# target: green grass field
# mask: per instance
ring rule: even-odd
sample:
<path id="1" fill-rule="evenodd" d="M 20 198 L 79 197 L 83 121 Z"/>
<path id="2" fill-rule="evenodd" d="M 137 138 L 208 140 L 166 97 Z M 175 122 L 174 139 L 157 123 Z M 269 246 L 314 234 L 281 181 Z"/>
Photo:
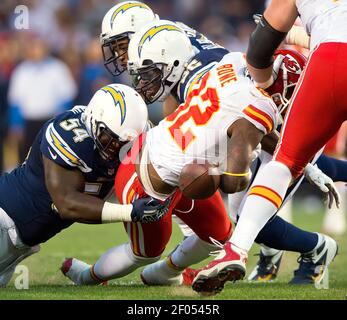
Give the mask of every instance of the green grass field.
<path id="1" fill-rule="evenodd" d="M 339 254 L 335 259 L 330 268 L 330 290 L 318 290 L 310 286 L 290 286 L 286 284 L 291 278 L 293 271 L 297 266 L 297 254 L 286 253 L 283 260 L 278 280 L 272 283 L 259 284 L 253 284 L 245 282 L 228 283 L 222 293 L 213 297 L 201 297 L 189 287 L 147 287 L 142 284 L 139 277 L 140 269 L 132 274 L 112 282 L 108 286 L 86 287 L 78 287 L 73 285 L 60 273 L 59 268 L 64 257 L 76 257 L 92 264 L 106 249 L 128 240 L 121 224 L 97 226 L 92 226 L 75 224 L 42 246 L 41 251 L 21 263 L 29 267 L 29 290 L 18 290 L 14 288 L 15 274 L 8 287 L 0 289 L 0 300 L 11 299 L 45 299 L 49 300 L 60 299 L 166 299 L 246 299 L 308 299 L 313 300 L 324 299 L 345 300 L 347 293 L 347 235 L 335 239 L 339 241 Z M 312 215 L 301 213 L 294 213 L 294 223 L 311 231 L 320 231 L 323 213 Z M 182 236 L 175 225 L 172 238 L 167 248 L 166 253 L 173 249 L 180 240 Z M 255 244 L 249 256 L 248 271 L 251 271 L 257 259 L 254 255 L 259 249 Z"/>

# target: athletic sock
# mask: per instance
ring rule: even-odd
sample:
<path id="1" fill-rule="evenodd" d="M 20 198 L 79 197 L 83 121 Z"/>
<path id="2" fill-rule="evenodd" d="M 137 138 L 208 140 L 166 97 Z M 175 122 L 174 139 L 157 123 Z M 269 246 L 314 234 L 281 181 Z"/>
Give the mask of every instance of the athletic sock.
<path id="1" fill-rule="evenodd" d="M 268 256 L 273 256 L 279 252 L 280 250 L 272 248 L 267 246 L 263 243 L 258 242 L 260 243 L 259 244 L 261 244 L 260 250 L 263 255 Z M 257 238 L 256 241 L 258 243 Z"/>
<path id="2" fill-rule="evenodd" d="M 265 244 L 266 246 L 280 250 L 290 251 L 302 253 L 308 252 L 314 249 L 317 244 L 318 239 L 318 235 L 315 233 L 309 232 L 302 230 L 287 222 L 280 217 L 276 216 L 273 219 L 269 221 L 259 233 L 255 241 L 259 243 Z"/>
<path id="3" fill-rule="evenodd" d="M 250 190 L 239 219 L 230 241 L 236 246 L 247 251 L 249 251 L 255 239 L 260 231 L 268 221 L 276 212 L 281 205 L 292 177 L 292 176 L 288 167 L 281 163 L 276 161 L 271 161 L 260 170 Z"/>
<path id="4" fill-rule="evenodd" d="M 167 259 L 167 263 L 172 269 L 176 269 L 178 273 L 181 269 L 181 271 L 187 267 L 199 262 L 200 262 L 209 257 L 210 252 L 220 249 L 219 247 L 215 245 L 202 240 L 198 236 L 194 234 L 185 239 L 171 254 Z"/>
<path id="5" fill-rule="evenodd" d="M 110 249 L 105 253 L 101 256 L 91 269 L 85 270 L 83 273 L 83 283 L 86 284 L 89 282 L 95 283 L 96 280 L 99 280 L 99 282 L 122 277 L 129 274 L 135 270 L 140 267 L 154 262 L 159 260 L 160 256 L 151 258 L 147 258 L 135 256 L 132 251 L 130 243 L 125 243 Z"/>

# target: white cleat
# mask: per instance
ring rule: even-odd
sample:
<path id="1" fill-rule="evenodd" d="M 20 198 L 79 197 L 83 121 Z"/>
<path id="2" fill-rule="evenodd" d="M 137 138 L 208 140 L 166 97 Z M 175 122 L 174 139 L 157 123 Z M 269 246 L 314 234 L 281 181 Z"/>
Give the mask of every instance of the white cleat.
<path id="1" fill-rule="evenodd" d="M 237 247 L 228 241 L 222 249 L 217 257 L 204 268 L 200 270 L 194 279 L 192 285 L 193 290 L 203 295 L 213 295 L 222 291 L 226 282 L 231 281 L 235 282 L 244 278 L 246 271 L 246 264 L 248 256 L 246 251 Z"/>

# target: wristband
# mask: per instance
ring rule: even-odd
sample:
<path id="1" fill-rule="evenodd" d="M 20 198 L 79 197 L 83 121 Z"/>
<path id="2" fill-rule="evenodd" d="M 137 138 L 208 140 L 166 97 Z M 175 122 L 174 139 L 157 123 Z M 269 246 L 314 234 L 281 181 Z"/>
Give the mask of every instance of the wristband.
<path id="1" fill-rule="evenodd" d="M 264 82 L 261 83 L 254 81 L 256 86 L 261 88 L 262 89 L 266 89 L 270 87 L 274 82 L 274 78 L 273 73 L 268 80 Z"/>
<path id="2" fill-rule="evenodd" d="M 132 210 L 134 205 L 130 204 L 124 204 L 126 205 L 112 203 L 110 202 L 105 202 L 102 211 L 101 219 L 102 223 L 124 222 L 132 222 L 131 215 Z"/>
<path id="3" fill-rule="evenodd" d="M 250 171 L 243 173 L 233 173 L 224 171 L 224 172 L 221 173 L 224 175 L 239 177 L 248 176 L 250 173 Z"/>

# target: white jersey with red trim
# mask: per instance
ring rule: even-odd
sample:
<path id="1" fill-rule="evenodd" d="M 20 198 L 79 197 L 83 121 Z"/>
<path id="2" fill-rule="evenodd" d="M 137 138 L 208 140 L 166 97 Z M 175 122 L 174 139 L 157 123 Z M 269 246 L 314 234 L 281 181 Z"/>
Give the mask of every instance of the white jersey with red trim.
<path id="1" fill-rule="evenodd" d="M 193 86 L 184 103 L 172 114 L 161 121 L 158 126 L 149 131 L 146 138 L 149 155 L 151 161 L 162 180 L 171 185 L 177 186 L 180 173 L 183 167 L 194 160 L 211 163 L 217 165 L 222 165 L 226 159 L 227 130 L 237 120 L 243 118 L 249 121 L 265 134 L 269 133 L 277 126 L 278 112 L 276 107 L 271 98 L 262 91 L 256 88 L 251 80 L 245 76 L 246 62 L 243 53 L 229 53 L 221 61 L 202 77 L 200 81 Z"/>
<path id="2" fill-rule="evenodd" d="M 347 42 L 347 0 L 296 0 L 296 5 L 301 19 L 307 33 L 311 36 L 310 45 L 311 49 L 313 49 L 319 44 L 325 42 Z"/>

